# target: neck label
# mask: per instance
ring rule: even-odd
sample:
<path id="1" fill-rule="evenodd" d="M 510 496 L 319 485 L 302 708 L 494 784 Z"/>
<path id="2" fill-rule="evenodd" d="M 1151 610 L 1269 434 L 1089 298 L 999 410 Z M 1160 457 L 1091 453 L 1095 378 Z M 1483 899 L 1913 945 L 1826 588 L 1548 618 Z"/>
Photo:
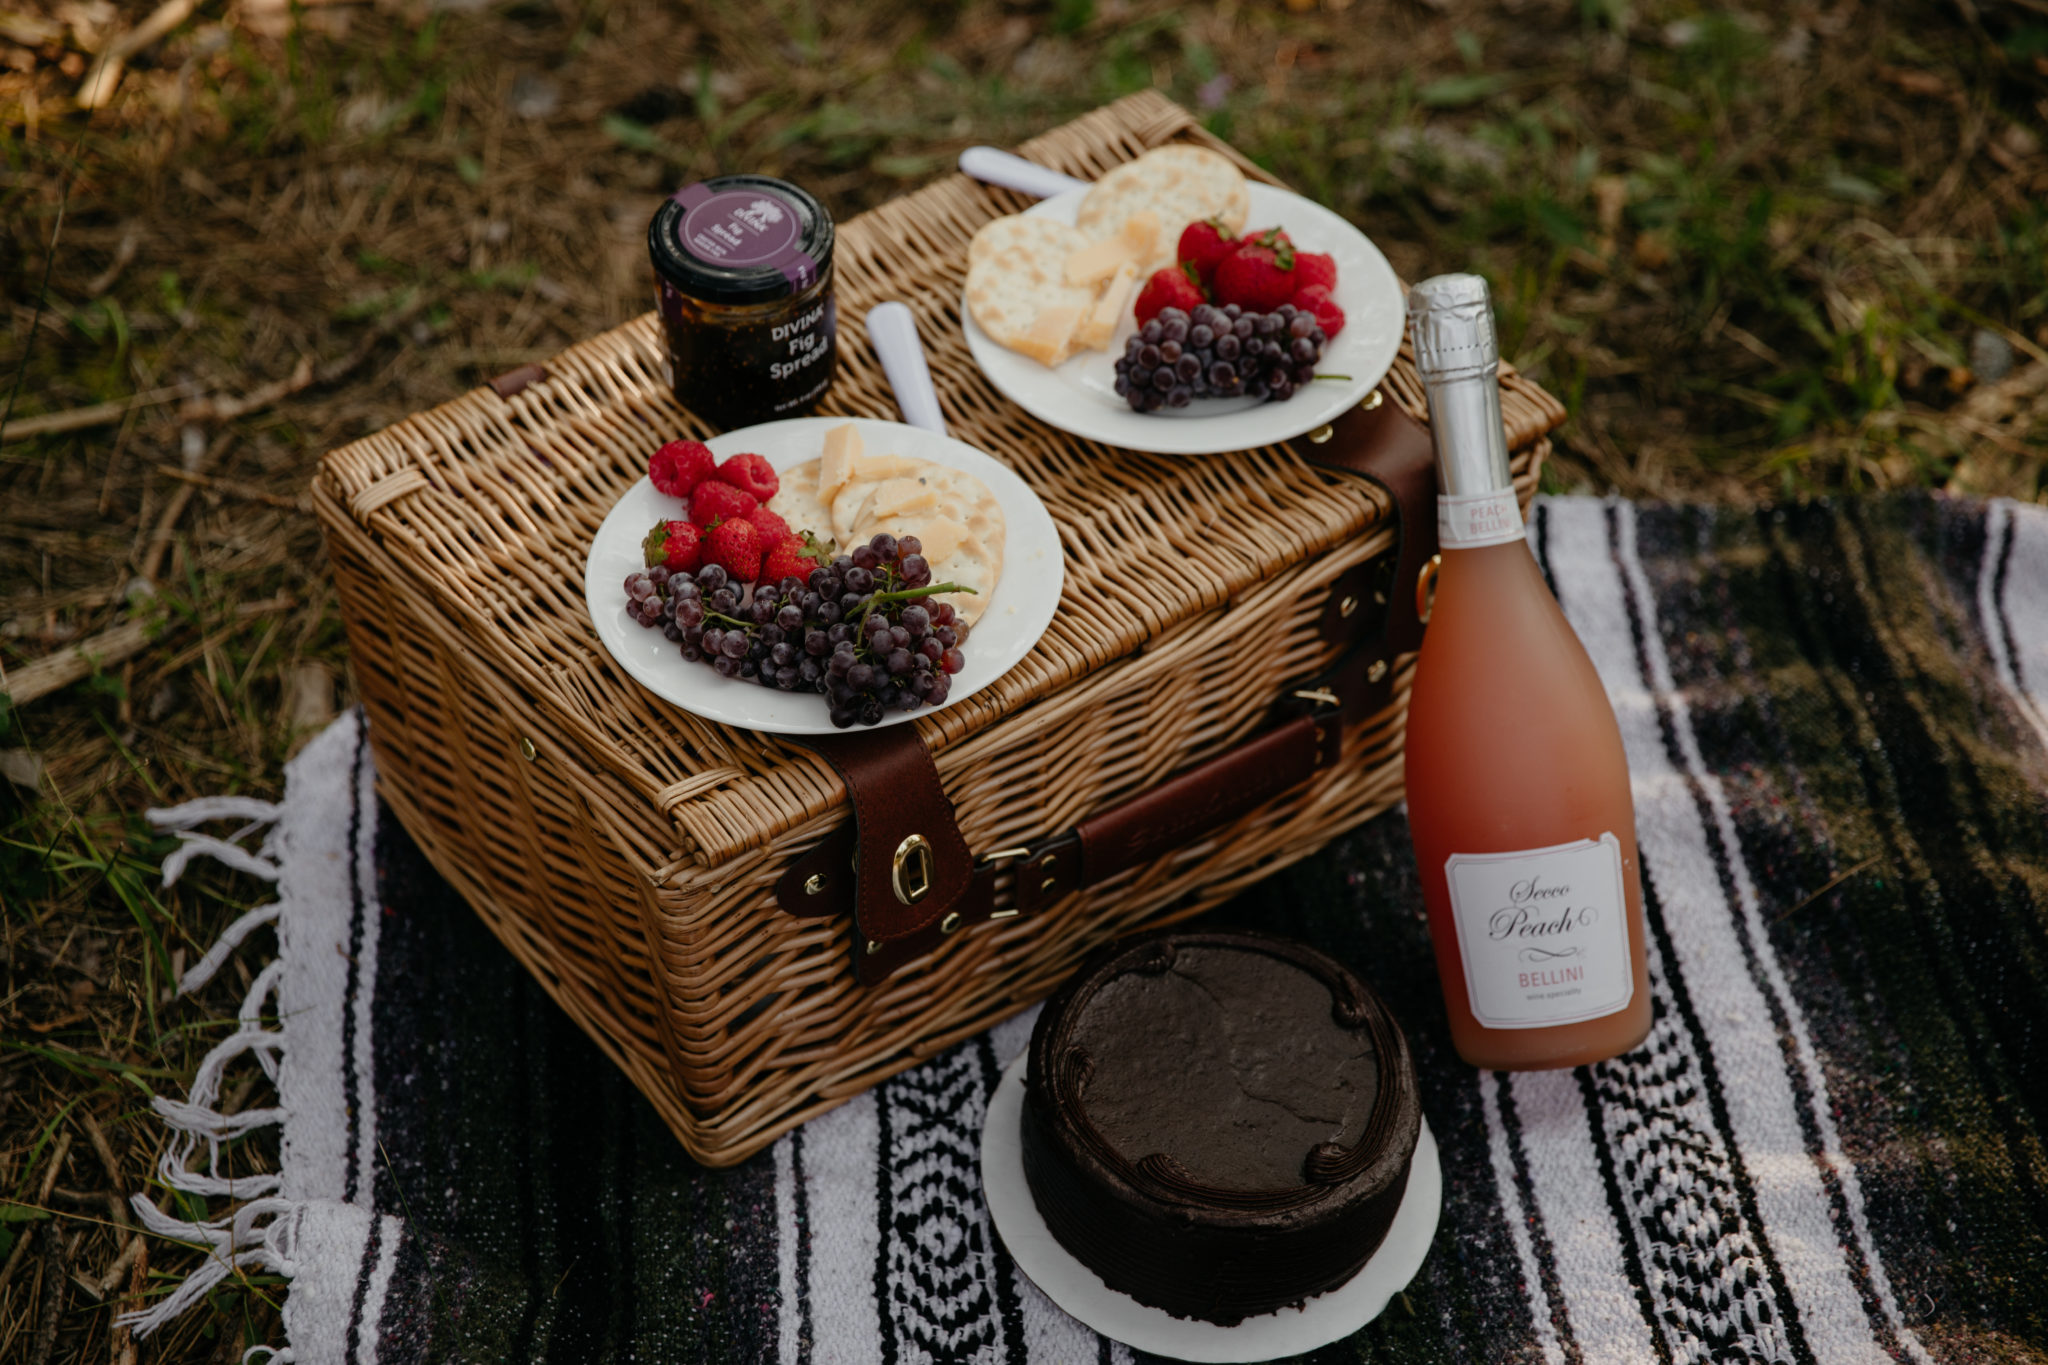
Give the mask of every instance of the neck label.
<path id="1" fill-rule="evenodd" d="M 1487 493 L 1438 496 L 1438 544 L 1448 548 L 1475 548 L 1525 539 L 1525 531 L 1517 496 L 1512 487 Z"/>
<path id="2" fill-rule="evenodd" d="M 1489 1028 L 1534 1028 L 1589 1020 L 1616 1012 L 1629 1004 L 1634 986 L 1622 857 L 1617 837 L 1609 831 L 1599 837 L 1546 848 L 1504 853 L 1451 855 L 1444 865 L 1472 1012 L 1478 1023 Z"/>

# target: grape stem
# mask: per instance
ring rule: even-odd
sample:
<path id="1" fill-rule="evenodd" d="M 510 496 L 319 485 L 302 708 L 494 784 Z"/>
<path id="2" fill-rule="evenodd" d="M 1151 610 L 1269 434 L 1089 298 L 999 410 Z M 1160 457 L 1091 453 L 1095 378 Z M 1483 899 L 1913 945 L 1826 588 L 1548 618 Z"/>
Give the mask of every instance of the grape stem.
<path id="1" fill-rule="evenodd" d="M 1344 374 L 1324 373 L 1317 372 L 1313 375 L 1313 379 L 1320 380 L 1350 381 L 1354 376 Z"/>
<path id="2" fill-rule="evenodd" d="M 905 602 L 939 593 L 960 592 L 978 595 L 977 590 L 956 583 L 949 582 L 912 589 L 902 589 L 871 594 L 860 615 L 860 624 L 864 622 L 876 606 L 885 603 Z"/>

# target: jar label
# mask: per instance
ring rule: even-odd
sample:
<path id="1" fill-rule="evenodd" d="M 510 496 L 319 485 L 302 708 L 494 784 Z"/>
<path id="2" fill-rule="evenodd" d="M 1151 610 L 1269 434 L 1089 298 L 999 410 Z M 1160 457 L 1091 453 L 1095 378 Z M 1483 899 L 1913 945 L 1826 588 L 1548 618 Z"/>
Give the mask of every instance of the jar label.
<path id="1" fill-rule="evenodd" d="M 802 223 L 796 209 L 777 195 L 756 189 L 711 191 L 699 182 L 679 190 L 672 197 L 684 210 L 676 229 L 678 243 L 686 253 L 708 263 L 735 269 L 770 267 L 780 270 L 798 290 L 817 278 L 817 265 L 800 248 Z"/>
<path id="2" fill-rule="evenodd" d="M 1478 1023 L 1491 1028 L 1535 1028 L 1589 1020 L 1619 1011 L 1630 1002 L 1634 990 L 1623 865 L 1618 838 L 1609 831 L 1598 837 L 1541 849 L 1504 853 L 1451 855 L 1444 865 L 1472 1012 Z"/>
<path id="3" fill-rule="evenodd" d="M 1474 548 L 1524 539 L 1525 531 L 1518 500 L 1513 488 L 1478 494 L 1440 495 L 1437 501 L 1440 546 L 1456 548 Z"/>

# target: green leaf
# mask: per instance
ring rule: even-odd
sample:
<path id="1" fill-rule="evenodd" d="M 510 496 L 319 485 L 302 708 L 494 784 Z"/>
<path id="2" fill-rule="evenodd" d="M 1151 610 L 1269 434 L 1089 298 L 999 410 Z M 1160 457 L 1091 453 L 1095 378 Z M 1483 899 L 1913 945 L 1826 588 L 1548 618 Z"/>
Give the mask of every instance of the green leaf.
<path id="1" fill-rule="evenodd" d="M 480 161 L 467 154 L 458 154 L 455 159 L 455 165 L 458 175 L 468 184 L 472 186 L 479 185 L 483 179 L 484 171 Z"/>
<path id="2" fill-rule="evenodd" d="M 1459 107 L 1472 104 L 1489 97 L 1506 88 L 1510 82 L 1509 77 L 1499 74 L 1475 74 L 1442 78 L 1424 85 L 1417 94 L 1422 105 L 1440 108 Z"/>
<path id="3" fill-rule="evenodd" d="M 621 145 L 643 152 L 657 153 L 663 150 L 663 140 L 647 126 L 617 114 L 607 114 L 602 121 L 603 131 Z"/>

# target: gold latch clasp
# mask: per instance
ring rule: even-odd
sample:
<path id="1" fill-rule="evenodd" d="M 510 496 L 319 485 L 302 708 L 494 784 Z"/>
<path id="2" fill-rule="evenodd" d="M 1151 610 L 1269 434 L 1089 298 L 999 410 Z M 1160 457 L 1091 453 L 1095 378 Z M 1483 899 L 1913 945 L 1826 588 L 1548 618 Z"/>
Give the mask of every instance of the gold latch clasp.
<path id="1" fill-rule="evenodd" d="M 936 877 L 935 854 L 931 844 L 923 835 L 913 833 L 905 838 L 895 850 L 892 861 L 891 882 L 895 896 L 904 905 L 914 905 L 930 893 Z"/>

